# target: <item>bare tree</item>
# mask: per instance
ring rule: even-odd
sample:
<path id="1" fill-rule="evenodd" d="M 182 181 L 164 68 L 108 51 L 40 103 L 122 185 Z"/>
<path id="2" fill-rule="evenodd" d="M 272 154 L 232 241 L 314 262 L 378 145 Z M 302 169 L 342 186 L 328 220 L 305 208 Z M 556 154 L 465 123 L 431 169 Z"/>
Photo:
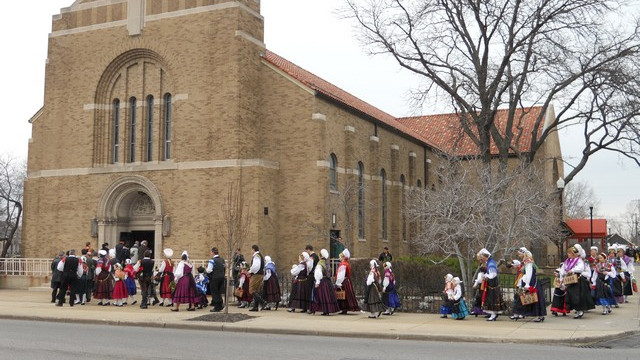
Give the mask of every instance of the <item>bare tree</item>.
<path id="1" fill-rule="evenodd" d="M 218 231 L 220 241 L 226 245 L 227 251 L 228 270 L 227 279 L 229 282 L 232 277 L 232 265 L 231 260 L 235 249 L 241 248 L 248 235 L 251 222 L 251 216 L 244 202 L 244 197 L 241 188 L 241 180 L 235 183 L 231 183 L 228 190 L 219 212 Z M 228 314 L 229 285 L 225 284 L 225 314 Z"/>
<path id="2" fill-rule="evenodd" d="M 600 151 L 613 151 L 631 159 L 640 166 L 640 79 L 637 75 L 640 65 L 640 41 L 639 26 L 629 14 L 638 13 L 623 0 L 545 0 L 537 1 L 515 0 L 433 0 L 419 1 L 397 0 L 347 0 L 346 16 L 356 20 L 363 33 L 362 39 L 372 54 L 389 54 L 403 67 L 423 78 L 426 85 L 415 92 L 421 102 L 429 99 L 439 103 L 448 103 L 459 116 L 461 127 L 466 135 L 477 147 L 479 155 L 486 164 L 492 160 L 492 145 L 496 147 L 500 163 L 506 167 L 509 156 L 515 154 L 530 164 L 549 135 L 562 128 L 574 128 L 585 136 L 581 157 L 564 179 L 567 184 L 582 170 L 591 156 Z M 537 104 L 543 107 L 531 131 L 523 131 L 519 110 L 528 104 Z M 498 109 L 509 109 L 506 123 L 495 122 Z M 548 122 L 544 115 L 553 103 L 556 117 Z"/>
<path id="3" fill-rule="evenodd" d="M 408 210 L 411 220 L 420 223 L 416 236 L 412 238 L 412 244 L 420 253 L 435 253 L 458 259 L 464 281 L 469 287 L 474 270 L 472 266 L 476 254 L 482 247 L 497 255 L 510 256 L 513 250 L 522 246 L 545 245 L 551 240 L 559 236 L 559 226 L 550 220 L 558 209 L 548 205 L 554 203 L 549 197 L 558 195 L 547 192 L 532 167 L 521 167 L 512 171 L 506 176 L 489 170 L 490 164 L 485 164 L 480 161 L 463 161 L 451 159 L 448 165 L 440 168 L 437 175 L 442 181 L 440 188 L 436 191 L 417 189 L 411 194 L 408 204 Z"/>
<path id="4" fill-rule="evenodd" d="M 600 201 L 596 196 L 592 188 L 587 184 L 583 182 L 572 182 L 565 187 L 564 192 L 564 213 L 567 218 L 573 219 L 590 218 L 590 207 L 594 207 L 594 215 L 595 217 L 600 206 Z"/>
<path id="5" fill-rule="evenodd" d="M 26 174 L 26 163 L 6 155 L 0 156 L 0 217 L 0 239 L 4 239 L 0 258 L 6 257 L 9 250 L 21 225 L 23 194 L 23 187 Z"/>
<path id="6" fill-rule="evenodd" d="M 637 245 L 640 240 L 639 232 L 640 224 L 638 223 L 640 220 L 640 200 L 631 200 L 626 206 L 626 212 L 618 219 L 609 219 L 608 223 L 612 230 L 612 233 L 616 233 Z"/>

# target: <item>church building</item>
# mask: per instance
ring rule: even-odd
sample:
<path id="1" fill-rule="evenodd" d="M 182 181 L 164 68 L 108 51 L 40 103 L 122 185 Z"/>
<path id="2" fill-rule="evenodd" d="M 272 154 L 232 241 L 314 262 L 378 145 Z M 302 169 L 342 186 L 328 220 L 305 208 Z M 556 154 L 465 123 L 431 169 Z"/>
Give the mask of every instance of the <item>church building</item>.
<path id="1" fill-rule="evenodd" d="M 370 257 L 387 245 L 395 256 L 410 252 L 411 226 L 402 210 L 407 191 L 414 187 L 439 187 L 432 171 L 439 165 L 443 130 L 433 122 L 395 118 L 268 50 L 263 42 L 264 26 L 259 0 L 78 0 L 55 16 L 49 38 L 44 105 L 33 117 L 24 200 L 23 257 L 49 257 L 61 250 L 81 247 L 89 240 L 95 249 L 105 242 L 113 246 L 120 240 L 148 240 L 157 258 L 167 246 L 177 251 L 188 250 L 192 258 L 207 258 L 212 245 L 224 248 L 223 204 L 232 187 L 240 188 L 250 221 L 243 249 L 246 255 L 254 242 L 282 264 L 295 261 L 306 244 L 329 249 L 332 239 L 340 238 L 356 257 Z M 560 159 L 558 135 L 550 137 L 545 159 Z M 554 161 L 546 165 L 551 184 L 560 174 Z M 532 118 L 554 114 L 540 114 L 540 108 L 530 108 Z"/>

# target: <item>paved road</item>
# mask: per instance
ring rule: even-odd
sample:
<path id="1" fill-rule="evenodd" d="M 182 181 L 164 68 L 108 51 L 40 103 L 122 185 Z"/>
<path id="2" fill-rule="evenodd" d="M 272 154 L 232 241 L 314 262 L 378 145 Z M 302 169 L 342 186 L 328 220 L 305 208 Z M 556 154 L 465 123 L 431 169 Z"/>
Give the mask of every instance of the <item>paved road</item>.
<path id="1" fill-rule="evenodd" d="M 494 360 L 552 359 L 614 358 L 618 360 L 638 358 L 638 349 L 621 349 L 579 348 L 537 345 L 458 343 L 328 338 L 330 337 L 230 333 L 229 332 L 146 328 L 119 326 L 106 326 L 11 320 L 0 320 L 0 358 L 10 360 L 28 360 L 36 359 L 65 360 L 77 358 L 90 359 L 145 359 L 294 359 L 317 360 L 339 359 L 343 360 L 432 359 L 490 359 Z"/>

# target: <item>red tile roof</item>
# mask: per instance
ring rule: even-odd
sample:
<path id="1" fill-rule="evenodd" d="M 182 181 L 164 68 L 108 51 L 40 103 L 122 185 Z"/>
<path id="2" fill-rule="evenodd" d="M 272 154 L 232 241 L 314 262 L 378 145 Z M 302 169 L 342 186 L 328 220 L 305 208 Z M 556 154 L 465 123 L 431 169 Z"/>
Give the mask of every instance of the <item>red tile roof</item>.
<path id="1" fill-rule="evenodd" d="M 591 231 L 591 219 L 568 219 L 564 221 L 577 238 L 585 237 L 589 238 Z M 594 237 L 603 237 L 607 235 L 607 219 L 593 219 L 593 233 Z"/>
<path id="2" fill-rule="evenodd" d="M 383 123 L 423 142 L 430 146 L 433 146 L 428 139 L 397 121 L 395 117 L 373 106 L 338 87 L 302 68 L 272 52 L 267 50 L 262 58 L 272 64 L 306 86 L 319 93 L 350 108 L 367 115 Z"/>
<path id="3" fill-rule="evenodd" d="M 263 59 L 283 71 L 296 80 L 318 93 L 347 107 L 369 116 L 432 147 L 450 154 L 461 155 L 477 155 L 479 150 L 469 137 L 463 134 L 457 114 L 446 114 L 401 118 L 397 118 L 375 107 L 272 52 L 267 50 L 263 56 Z M 531 133 L 536 120 L 542 110 L 540 106 L 517 110 L 512 131 L 516 134 L 514 141 L 519 141 L 518 150 L 525 152 L 531 147 Z M 505 128 L 507 117 L 507 110 L 499 110 L 496 121 Z M 498 153 L 496 145 L 492 144 L 491 151 L 494 155 Z M 517 134 L 522 134 L 521 138 L 517 138 Z M 544 124 L 543 120 L 540 127 Z"/>
<path id="4" fill-rule="evenodd" d="M 455 113 L 443 114 L 403 118 L 399 118 L 398 121 L 427 139 L 438 148 L 448 154 L 463 155 L 477 155 L 481 150 L 463 130 L 460 120 L 460 115 Z M 528 152 L 531 147 L 531 135 L 537 120 L 541 113 L 543 107 L 530 107 L 516 110 L 512 127 L 514 136 L 513 141 L 514 147 L 521 152 Z M 503 134 L 508 120 L 508 109 L 497 110 L 495 122 Z M 490 151 L 493 154 L 498 154 L 498 148 L 492 140 Z M 544 119 L 539 123 L 538 136 L 540 135 L 544 123 Z M 510 154 L 515 152 L 511 149 Z"/>

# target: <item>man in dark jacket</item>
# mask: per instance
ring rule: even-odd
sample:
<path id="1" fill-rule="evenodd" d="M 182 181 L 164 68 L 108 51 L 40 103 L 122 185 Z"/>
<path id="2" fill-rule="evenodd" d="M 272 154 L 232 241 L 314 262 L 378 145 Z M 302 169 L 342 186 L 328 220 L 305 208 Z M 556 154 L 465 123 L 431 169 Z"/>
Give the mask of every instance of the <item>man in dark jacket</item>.
<path id="1" fill-rule="evenodd" d="M 58 301 L 57 306 L 62 306 L 65 298 L 66 289 L 70 288 L 70 299 L 69 304 L 72 308 L 73 304 L 74 306 L 76 282 L 82 276 L 83 272 L 82 262 L 75 255 L 75 250 L 69 250 L 69 255 L 62 259 L 57 265 L 57 269 L 62 272 L 62 278 L 60 291 L 58 295 Z"/>
<path id="2" fill-rule="evenodd" d="M 153 285 L 151 285 L 154 267 L 154 261 L 150 258 L 151 254 L 151 250 L 146 250 L 143 256 L 144 256 L 142 260 L 138 260 L 135 266 L 134 264 L 134 269 L 136 272 L 140 272 L 139 283 L 142 295 L 142 300 L 140 308 L 147 309 L 148 303 L 149 287 Z"/>
<path id="3" fill-rule="evenodd" d="M 64 256 L 64 252 L 61 251 L 53 260 L 51 264 L 52 277 L 51 280 L 52 295 L 51 303 L 55 303 L 58 296 L 58 291 L 60 291 L 61 282 L 62 278 L 62 274 L 57 268 L 58 264 Z"/>
<path id="4" fill-rule="evenodd" d="M 219 256 L 219 251 L 217 247 L 212 247 L 211 252 L 212 257 L 208 262 L 206 270 L 210 277 L 210 287 L 212 298 L 211 304 L 212 306 L 211 312 L 220 312 L 224 307 L 222 295 L 225 291 L 225 262 L 223 258 Z"/>

